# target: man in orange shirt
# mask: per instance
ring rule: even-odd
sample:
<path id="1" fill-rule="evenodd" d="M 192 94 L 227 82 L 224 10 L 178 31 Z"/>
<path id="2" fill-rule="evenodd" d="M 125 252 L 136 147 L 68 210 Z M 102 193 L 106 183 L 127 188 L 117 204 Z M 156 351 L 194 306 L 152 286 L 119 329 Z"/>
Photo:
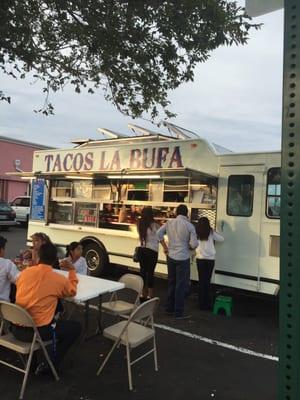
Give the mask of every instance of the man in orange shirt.
<path id="1" fill-rule="evenodd" d="M 59 321 L 55 324 L 53 320 L 57 304 L 59 298 L 70 297 L 76 295 L 77 285 L 78 281 L 75 270 L 72 264 L 65 260 L 63 268 L 69 271 L 68 279 L 53 270 L 52 266 L 57 257 L 57 251 L 55 246 L 51 243 L 43 243 L 39 250 L 39 261 L 38 265 L 28 268 L 21 272 L 16 283 L 17 290 L 16 299 L 16 303 L 27 310 L 35 322 L 37 326 L 42 339 L 46 341 L 53 340 L 53 351 L 49 353 L 56 367 L 57 367 L 64 355 L 79 336 L 81 331 L 81 326 L 79 322 L 75 321 Z M 33 336 L 33 329 L 14 325 L 12 328 L 12 332 L 17 339 L 30 342 Z"/>

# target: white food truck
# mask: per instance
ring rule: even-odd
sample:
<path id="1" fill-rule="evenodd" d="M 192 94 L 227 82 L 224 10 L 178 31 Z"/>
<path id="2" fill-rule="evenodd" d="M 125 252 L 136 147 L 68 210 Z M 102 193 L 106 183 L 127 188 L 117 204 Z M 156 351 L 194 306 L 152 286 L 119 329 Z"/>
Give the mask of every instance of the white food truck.
<path id="1" fill-rule="evenodd" d="M 136 269 L 140 267 L 132 261 L 133 249 L 139 244 L 136 223 L 143 206 L 152 206 L 157 221 L 162 224 L 168 219 L 174 217 L 176 207 L 183 203 L 187 205 L 191 221 L 195 224 L 201 215 L 208 217 L 211 223 L 225 238 L 224 243 L 216 244 L 217 254 L 212 282 L 220 285 L 276 295 L 279 288 L 280 162 L 280 152 L 248 153 L 236 154 L 211 143 L 169 123 L 170 135 L 159 134 L 136 127 L 136 132 L 143 132 L 135 136 L 121 136 L 107 130 L 102 131 L 109 137 L 99 140 L 78 140 L 72 149 L 35 151 L 32 172 L 22 174 L 32 178 L 32 192 L 31 213 L 28 228 L 28 245 L 33 232 L 45 232 L 57 246 L 63 248 L 72 241 L 80 241 L 92 275 L 99 275 L 113 263 Z M 165 256 L 161 248 L 155 273 L 165 276 L 167 272 Z M 191 278 L 197 280 L 196 267 L 192 261 Z"/>

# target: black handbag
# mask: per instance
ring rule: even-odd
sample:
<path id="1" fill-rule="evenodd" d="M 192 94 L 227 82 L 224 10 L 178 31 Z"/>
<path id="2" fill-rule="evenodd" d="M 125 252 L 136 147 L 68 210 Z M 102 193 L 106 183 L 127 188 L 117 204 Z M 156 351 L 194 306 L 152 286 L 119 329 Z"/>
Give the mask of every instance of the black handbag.
<path id="1" fill-rule="evenodd" d="M 140 262 L 141 258 L 142 248 L 141 246 L 137 246 L 134 251 L 133 257 L 133 261 L 136 262 Z"/>

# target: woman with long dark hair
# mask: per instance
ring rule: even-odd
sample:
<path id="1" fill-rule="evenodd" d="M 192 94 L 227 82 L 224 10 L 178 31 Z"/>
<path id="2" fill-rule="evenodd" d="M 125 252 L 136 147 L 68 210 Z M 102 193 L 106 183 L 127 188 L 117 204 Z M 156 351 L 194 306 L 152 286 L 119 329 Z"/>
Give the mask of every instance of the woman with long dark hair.
<path id="1" fill-rule="evenodd" d="M 210 282 L 215 262 L 215 256 L 216 252 L 214 244 L 215 241 L 219 242 L 223 242 L 224 240 L 223 236 L 218 233 L 211 228 L 209 220 L 205 217 L 201 217 L 199 220 L 196 228 L 199 244 L 196 250 L 196 259 L 198 272 L 199 282 L 198 288 L 199 308 L 203 310 L 208 310 L 211 308 L 210 299 Z"/>
<path id="2" fill-rule="evenodd" d="M 31 249 L 27 249 L 23 252 L 22 256 L 26 261 L 28 266 L 37 265 L 39 261 L 39 250 L 41 246 L 42 245 L 48 243 L 52 243 L 52 242 L 49 236 L 42 232 L 37 232 L 31 235 L 32 241 L 32 247 Z M 55 269 L 60 269 L 58 257 L 52 266 Z"/>
<path id="3" fill-rule="evenodd" d="M 158 258 L 159 242 L 158 238 L 156 233 L 160 226 L 156 223 L 154 219 L 152 207 L 144 207 L 141 213 L 141 217 L 138 221 L 137 225 L 141 247 L 140 272 L 142 277 L 144 281 L 144 286 L 141 301 L 145 300 L 148 298 L 152 298 L 154 294 L 154 272 Z"/>

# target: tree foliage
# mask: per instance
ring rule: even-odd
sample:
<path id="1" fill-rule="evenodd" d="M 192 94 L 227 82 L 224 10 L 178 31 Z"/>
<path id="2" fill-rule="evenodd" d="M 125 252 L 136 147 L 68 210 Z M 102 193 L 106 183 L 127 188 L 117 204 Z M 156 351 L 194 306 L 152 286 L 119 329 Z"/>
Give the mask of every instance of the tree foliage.
<path id="1" fill-rule="evenodd" d="M 84 89 L 91 93 L 100 88 L 104 90 L 105 98 L 110 101 L 124 114 L 138 117 L 144 112 L 149 112 L 154 119 L 157 115 L 160 106 L 168 116 L 168 91 L 177 88 L 181 83 L 193 80 L 196 63 L 207 61 L 212 50 L 222 45 L 246 44 L 251 27 L 257 28 L 234 1 L 198 0 L 72 0 L 0 0 L 0 67 L 4 73 L 16 78 L 30 77 L 44 82 L 45 103 L 40 111 L 46 114 L 54 112 L 49 99 L 49 93 L 61 89 L 67 84 L 72 84 L 78 93 Z M 0 91 L 0 100 L 11 100 L 7 94 Z"/>

